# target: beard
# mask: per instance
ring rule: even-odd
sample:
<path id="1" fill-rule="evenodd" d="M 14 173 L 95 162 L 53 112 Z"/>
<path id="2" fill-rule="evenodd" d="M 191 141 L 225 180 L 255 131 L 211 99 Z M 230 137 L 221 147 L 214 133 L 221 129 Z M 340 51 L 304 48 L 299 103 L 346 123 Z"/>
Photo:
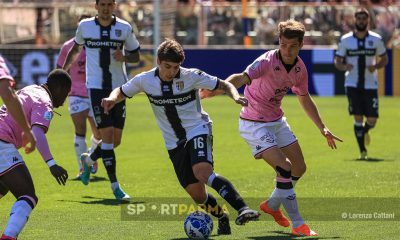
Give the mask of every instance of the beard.
<path id="1" fill-rule="evenodd" d="M 367 29 L 367 25 L 357 25 L 356 23 L 355 27 L 357 31 L 365 31 Z"/>

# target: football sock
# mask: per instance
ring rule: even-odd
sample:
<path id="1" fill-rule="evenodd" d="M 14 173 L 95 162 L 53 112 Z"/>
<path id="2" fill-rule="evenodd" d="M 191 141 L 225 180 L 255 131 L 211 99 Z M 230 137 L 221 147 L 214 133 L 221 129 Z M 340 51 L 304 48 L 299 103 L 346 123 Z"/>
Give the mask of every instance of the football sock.
<path id="1" fill-rule="evenodd" d="M 206 201 L 202 204 L 200 204 L 200 207 L 204 209 L 205 211 L 209 213 L 213 216 L 219 218 L 223 216 L 224 214 L 224 212 L 221 206 L 217 204 L 217 199 L 216 201 L 215 197 L 208 193 Z"/>
<path id="2" fill-rule="evenodd" d="M 370 129 L 374 128 L 374 125 L 372 125 L 368 124 L 367 120 L 364 125 L 364 133 L 367 133 Z"/>
<path id="3" fill-rule="evenodd" d="M 117 182 L 116 171 L 116 161 L 115 154 L 113 148 L 113 144 L 110 144 L 102 143 L 101 148 L 102 157 L 104 166 L 105 166 L 109 179 L 111 183 L 116 182 Z"/>
<path id="4" fill-rule="evenodd" d="M 92 134 L 91 137 L 91 145 L 89 153 L 91 153 L 89 154 L 93 153 L 98 146 L 101 142 L 101 139 L 96 139 Z M 97 158 L 98 159 L 100 156 Z"/>
<path id="5" fill-rule="evenodd" d="M 248 207 L 247 206 L 239 194 L 235 189 L 233 185 L 225 178 L 216 174 L 217 173 L 213 173 L 209 176 L 208 180 L 207 185 L 211 187 L 217 191 L 219 195 L 227 201 L 234 209 L 238 211 L 246 207 Z"/>
<path id="6" fill-rule="evenodd" d="M 102 149 L 100 144 L 99 146 L 98 146 L 94 149 L 89 156 L 89 158 L 93 161 L 97 161 L 101 156 L 102 158 Z"/>
<path id="7" fill-rule="evenodd" d="M 354 130 L 357 141 L 360 151 L 361 152 L 366 150 L 364 143 L 364 128 L 362 124 L 363 123 L 355 122 L 354 125 Z"/>
<path id="8" fill-rule="evenodd" d="M 74 145 L 76 156 L 77 161 L 78 163 L 79 169 L 82 169 L 81 160 L 80 162 L 80 157 L 82 153 L 86 152 L 87 147 L 86 140 L 85 136 L 83 134 L 83 136 L 76 134 L 75 133 L 74 141 Z"/>
<path id="9" fill-rule="evenodd" d="M 26 200 L 24 195 L 15 202 L 11 210 L 10 217 L 6 228 L 4 232 L 5 235 L 16 238 L 20 232 L 21 232 L 27 221 L 31 212 L 34 207 L 34 205 L 31 200 Z"/>
<path id="10" fill-rule="evenodd" d="M 281 202 L 281 200 L 280 200 L 277 188 L 276 187 L 270 196 L 268 200 L 268 207 L 273 210 L 275 211 L 279 210 Z M 292 176 L 291 179 L 291 181 L 294 188 L 296 184 L 297 184 L 297 182 L 300 178 L 301 177 Z"/>
<path id="11" fill-rule="evenodd" d="M 296 195 L 294 191 L 292 182 L 290 178 L 277 177 L 276 182 L 276 189 L 279 196 L 280 200 L 288 215 L 292 222 L 293 229 L 294 228 L 296 228 L 304 223 L 304 221 L 301 216 L 298 210 L 297 204 Z"/>

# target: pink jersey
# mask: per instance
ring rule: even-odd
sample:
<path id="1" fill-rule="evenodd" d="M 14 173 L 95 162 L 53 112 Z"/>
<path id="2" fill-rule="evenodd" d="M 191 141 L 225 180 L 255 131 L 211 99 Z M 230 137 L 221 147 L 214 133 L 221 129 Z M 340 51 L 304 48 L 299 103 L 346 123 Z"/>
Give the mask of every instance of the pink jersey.
<path id="1" fill-rule="evenodd" d="M 281 60 L 277 49 L 265 53 L 259 57 L 250 65 L 246 68 L 245 72 L 251 80 L 251 84 L 245 87 L 244 95 L 248 100 L 249 103 L 247 107 L 243 107 L 240 114 L 241 118 L 255 121 L 266 122 L 271 122 L 280 119 L 284 114 L 281 108 L 281 101 L 290 88 L 296 95 L 304 95 L 308 94 L 308 74 L 305 66 L 302 60 L 298 56 L 295 66 L 292 67 L 289 73 L 287 71 Z"/>
<path id="2" fill-rule="evenodd" d="M 86 85 L 86 58 L 85 50 L 82 50 L 79 54 L 75 61 L 71 65 L 69 71 L 72 81 L 71 92 L 70 90 L 69 96 L 89 97 L 88 96 Z M 68 53 L 74 44 L 74 38 L 73 38 L 65 42 L 60 51 L 57 63 L 58 67 L 62 67 L 66 59 Z"/>
<path id="3" fill-rule="evenodd" d="M 10 86 L 13 87 L 15 82 L 14 81 L 13 77 L 10 75 L 9 70 L 6 65 L 5 61 L 1 55 L 0 56 L 0 79 L 8 79 L 10 83 Z"/>
<path id="4" fill-rule="evenodd" d="M 39 125 L 45 127 L 47 130 L 53 115 L 53 108 L 51 100 L 49 95 L 46 90 L 42 87 L 37 85 L 32 85 L 24 88 L 17 92 L 17 94 L 22 104 L 23 109 L 28 121 L 32 127 L 34 125 Z M 5 104 L 0 108 L 0 140 L 10 143 L 15 145 L 17 149 L 22 147 L 22 130 L 12 117 L 6 110 Z"/>

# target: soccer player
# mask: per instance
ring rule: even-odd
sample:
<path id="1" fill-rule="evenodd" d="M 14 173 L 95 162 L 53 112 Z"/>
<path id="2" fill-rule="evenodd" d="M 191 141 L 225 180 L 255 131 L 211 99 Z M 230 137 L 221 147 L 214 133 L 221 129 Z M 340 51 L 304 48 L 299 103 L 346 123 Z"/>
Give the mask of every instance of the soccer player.
<path id="1" fill-rule="evenodd" d="M 25 116 L 20 102 L 18 96 L 14 92 L 12 88 L 15 84 L 13 77 L 10 74 L 9 70 L 6 65 L 5 61 L 0 54 L 0 95 L 8 111 L 17 123 L 22 130 L 25 136 L 29 143 L 24 146 L 26 153 L 30 153 L 35 150 L 36 143 L 36 139 L 35 139 L 30 126 Z M 3 196 L 0 190 L 0 198 Z"/>
<path id="2" fill-rule="evenodd" d="M 27 142 L 26 136 L 7 110 L 4 106 L 0 110 L 0 149 L 1 153 L 0 162 L 0 184 L 2 188 L 10 191 L 17 199 L 11 210 L 10 217 L 4 233 L 0 239 L 16 239 L 18 235 L 22 230 L 38 200 L 30 173 L 17 149 L 23 147 Z M 71 88 L 71 80 L 68 74 L 62 70 L 58 69 L 51 72 L 48 76 L 47 82 L 42 85 L 34 85 L 28 86 L 22 89 L 17 93 L 20 100 L 26 117 L 32 127 L 32 131 L 37 141 L 37 147 L 43 159 L 47 164 L 51 173 L 60 185 L 65 185 L 68 175 L 66 170 L 57 165 L 51 153 L 45 134 L 48 129 L 53 116 L 53 109 L 62 106 Z"/>
<path id="3" fill-rule="evenodd" d="M 69 94 L 69 110 L 75 129 L 74 146 L 79 169 L 76 179 L 80 179 L 81 172 L 83 171 L 80 156 L 87 151 L 86 136 L 86 120 L 88 120 L 92 131 L 90 152 L 94 151 L 101 140 L 100 133 L 96 127 L 93 117 L 93 113 L 91 110 L 91 106 L 86 87 L 86 57 L 85 50 L 82 48 L 78 55 L 70 67 L 68 72 L 71 76 L 72 82 L 71 92 Z M 74 44 L 74 37 L 64 43 L 60 51 L 57 63 L 57 68 L 62 68 L 66 56 Z M 91 167 L 91 173 L 97 173 L 97 162 Z M 82 15 L 79 19 L 79 21 L 91 17 L 88 15 Z"/>
<path id="4" fill-rule="evenodd" d="M 197 69 L 180 67 L 185 58 L 182 46 L 176 41 L 167 39 L 157 49 L 157 61 L 158 67 L 146 72 L 137 75 L 128 82 L 120 87 L 113 90 L 109 97 L 103 99 L 102 103 L 105 113 L 111 114 L 110 110 L 120 102 L 141 92 L 146 93 L 151 105 L 159 127 L 162 132 L 168 152 L 180 184 L 188 193 L 197 204 L 202 204 L 211 214 L 219 219 L 218 234 L 231 234 L 228 217 L 211 194 L 206 192 L 205 184 L 216 190 L 238 213 L 235 223 L 242 226 L 249 221 L 258 220 L 259 213 L 249 208 L 229 180 L 215 173 L 213 169 L 212 142 L 212 136 L 211 121 L 207 113 L 203 111 L 197 89 L 203 88 L 212 89 L 220 89 L 228 94 L 237 104 L 246 105 L 248 101 L 239 95 L 234 86 Z M 91 161 L 85 162 L 91 166 Z"/>
<path id="5" fill-rule="evenodd" d="M 245 85 L 244 95 L 248 100 L 248 105 L 243 107 L 240 113 L 239 128 L 240 133 L 251 149 L 255 159 L 262 159 L 276 171 L 276 186 L 269 199 L 260 203 L 260 209 L 266 213 L 272 215 L 278 224 L 288 228 L 290 224 L 279 208 L 282 203 L 292 222 L 292 234 L 298 236 L 314 236 L 318 234 L 311 230 L 304 222 L 297 207 L 296 195 L 294 191 L 294 185 L 307 169 L 300 146 L 297 139 L 291 130 L 280 104 L 283 98 L 289 90 L 296 94 L 302 107 L 327 140 L 328 144 L 332 149 L 336 148 L 335 140 L 343 141 L 332 134 L 322 121 L 317 108 L 308 91 L 308 74 L 304 63 L 298 54 L 303 44 L 303 39 L 305 32 L 304 24 L 293 20 L 287 20 L 278 24 L 279 49 L 268 51 L 260 56 L 242 72 L 231 75 L 226 80 L 238 88 Z M 220 91 L 211 92 L 201 91 L 202 97 L 209 97 L 220 93 Z"/>
<path id="6" fill-rule="evenodd" d="M 334 62 L 337 69 L 341 71 L 345 71 L 345 86 L 349 104 L 348 108 L 350 115 L 354 115 L 354 130 L 360 153 L 359 159 L 363 160 L 368 159 L 366 145 L 369 145 L 370 141 L 369 130 L 375 127 L 378 117 L 379 104 L 378 103 L 378 96 L 377 69 L 385 67 L 388 62 L 388 58 L 385 46 L 381 36 L 374 32 L 368 30 L 369 18 L 369 13 L 365 8 L 356 9 L 355 16 L 355 31 L 346 34 L 341 37 L 336 54 Z M 378 55 L 380 57 L 378 61 L 375 60 Z"/>
<path id="7" fill-rule="evenodd" d="M 115 0 L 96 0 L 95 8 L 97 9 L 98 14 L 94 17 L 82 20 L 77 29 L 74 44 L 67 56 L 63 68 L 67 70 L 73 60 L 74 55 L 78 53 L 79 49 L 79 45 L 84 45 L 86 53 L 86 84 L 97 128 L 99 129 L 102 141 L 102 144 L 93 151 L 89 156 L 91 160 L 95 161 L 101 156 L 111 184 L 112 191 L 117 200 L 129 200 L 130 196 L 123 191 L 117 179 L 116 172 L 116 157 L 113 149 L 120 144 L 125 120 L 125 102 L 122 102 L 115 106 L 110 114 L 104 114 L 101 104 L 101 99 L 107 97 L 113 89 L 122 86 L 127 80 L 124 62 L 138 62 L 140 59 L 140 46 L 133 32 L 132 27 L 129 23 L 113 15 L 116 5 Z M 89 182 L 90 172 L 84 171 L 89 174 L 81 175 L 81 180 L 86 186 Z M 84 153 L 81 158 L 87 157 Z"/>

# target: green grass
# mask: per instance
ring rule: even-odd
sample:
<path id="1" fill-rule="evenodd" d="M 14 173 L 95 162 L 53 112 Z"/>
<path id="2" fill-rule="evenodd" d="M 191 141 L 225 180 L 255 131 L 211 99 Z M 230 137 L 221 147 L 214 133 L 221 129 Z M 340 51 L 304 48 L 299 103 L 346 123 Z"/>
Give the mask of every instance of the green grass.
<path id="1" fill-rule="evenodd" d="M 353 119 L 347 114 L 347 101 L 345 97 L 325 98 L 315 98 L 326 125 L 336 134 L 344 139 L 344 143 L 338 143 L 338 150 L 331 150 L 317 129 L 301 108 L 295 97 L 288 96 L 284 101 L 284 110 L 289 123 L 299 140 L 308 168 L 306 173 L 296 186 L 296 191 L 299 201 L 300 211 L 304 213 L 307 223 L 321 235 L 317 239 L 398 239 L 400 214 L 399 210 L 400 184 L 400 134 L 398 122 L 400 118 L 400 98 L 380 98 L 380 118 L 376 127 L 371 133 L 372 142 L 368 149 L 373 161 L 355 161 L 359 154 L 353 131 Z M 121 221 L 121 207 L 113 198 L 103 165 L 92 182 L 87 187 L 76 181 L 69 181 L 65 187 L 59 186 L 41 159 L 37 151 L 30 155 L 23 155 L 33 177 L 39 201 L 19 239 L 166 239 L 185 239 L 183 228 L 184 215 L 179 221 L 161 221 L 161 216 L 152 221 Z M 132 196 L 137 204 L 163 197 L 184 199 L 188 196 L 180 187 L 165 149 L 163 140 L 146 97 L 141 95 L 128 102 L 126 125 L 121 146 L 116 150 L 118 178 L 124 190 Z M 203 101 L 203 106 L 214 121 L 214 156 L 216 172 L 228 178 L 253 208 L 258 208 L 258 202 L 266 198 L 273 189 L 274 171 L 263 162 L 254 160 L 249 149 L 238 133 L 237 126 L 240 107 L 234 104 L 228 97 L 223 96 Z M 47 136 L 49 140 L 52 152 L 57 162 L 68 170 L 70 177 L 74 177 L 77 172 L 77 167 L 73 146 L 73 126 L 65 105 L 60 111 L 62 116 L 55 116 Z M 213 235 L 211 239 L 291 239 L 289 234 L 290 230 L 279 227 L 267 216 L 263 215 L 262 220 L 242 227 L 235 226 L 233 221 L 236 215 L 233 211 L 231 218 L 232 236 L 219 236 Z M 395 212 L 395 221 L 379 220 L 342 220 L 339 213 L 373 213 L 374 211 Z M 0 200 L 0 232 L 4 229 L 7 222 L 10 209 L 15 199 L 10 193 Z M 208 189 L 216 197 L 215 190 Z M 218 196 L 220 203 L 225 202 Z"/>

